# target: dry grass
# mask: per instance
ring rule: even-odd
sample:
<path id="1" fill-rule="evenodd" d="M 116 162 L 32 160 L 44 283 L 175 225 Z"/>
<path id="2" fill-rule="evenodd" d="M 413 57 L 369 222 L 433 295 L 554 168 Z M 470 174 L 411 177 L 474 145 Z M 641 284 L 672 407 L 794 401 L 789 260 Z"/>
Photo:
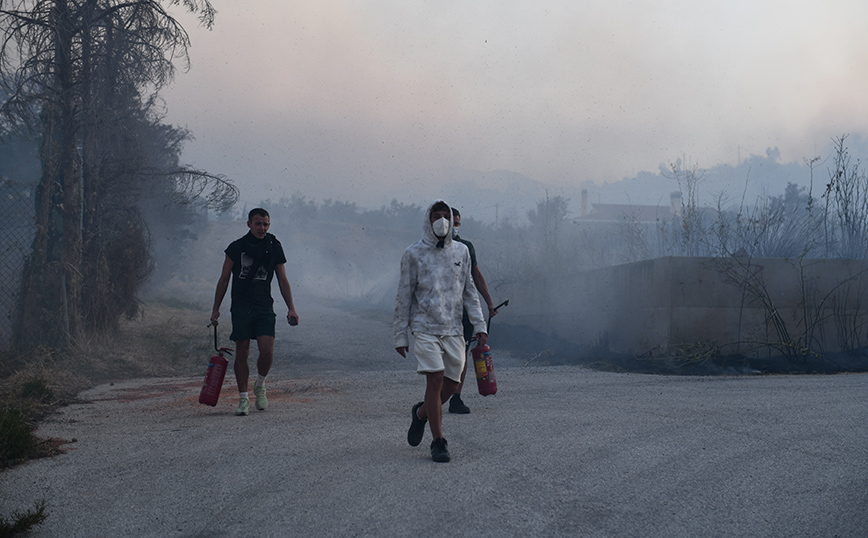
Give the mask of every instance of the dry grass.
<path id="1" fill-rule="evenodd" d="M 98 384 L 140 377 L 176 376 L 203 373 L 205 363 L 213 346 L 213 333 L 206 327 L 209 312 L 191 305 L 144 304 L 142 317 L 124 322 L 119 333 L 110 337 L 90 338 L 65 353 L 43 347 L 26 355 L 5 354 L 0 359 L 0 409 L 16 409 L 28 423 L 35 424 L 58 407 L 74 402 L 80 392 Z M 51 440 L 37 439 L 38 445 L 32 458 L 57 454 L 57 444 Z M 0 462 L 1 468 L 18 462 Z"/>
<path id="2" fill-rule="evenodd" d="M 212 331 L 207 327 L 209 311 L 180 306 L 168 306 L 164 304 L 147 304 L 140 318 L 125 322 L 117 336 L 92 340 L 79 345 L 74 354 L 73 361 L 77 372 L 92 382 L 100 383 L 136 377 L 157 377 L 181 375 L 191 372 L 193 366 L 204 364 L 213 343 Z"/>

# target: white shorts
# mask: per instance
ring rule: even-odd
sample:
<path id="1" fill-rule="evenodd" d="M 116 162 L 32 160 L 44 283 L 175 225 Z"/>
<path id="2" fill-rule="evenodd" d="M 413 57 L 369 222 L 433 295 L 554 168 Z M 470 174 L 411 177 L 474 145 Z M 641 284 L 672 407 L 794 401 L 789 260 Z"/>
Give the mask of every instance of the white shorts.
<path id="1" fill-rule="evenodd" d="M 439 336 L 414 332 L 414 352 L 418 363 L 417 370 L 418 374 L 443 371 L 445 377 L 459 383 L 465 362 L 465 343 L 462 335 L 448 336 Z"/>

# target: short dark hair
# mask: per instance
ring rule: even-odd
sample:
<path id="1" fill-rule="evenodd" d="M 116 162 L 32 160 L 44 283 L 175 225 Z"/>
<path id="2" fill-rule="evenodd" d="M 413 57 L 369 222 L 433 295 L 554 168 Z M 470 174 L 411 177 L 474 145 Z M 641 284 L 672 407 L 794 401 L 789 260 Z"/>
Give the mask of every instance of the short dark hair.
<path id="1" fill-rule="evenodd" d="M 268 211 L 263 208 L 255 208 L 250 210 L 248 214 L 248 222 L 250 222 L 254 216 L 259 216 L 271 219 Z"/>
<path id="2" fill-rule="evenodd" d="M 460 217 L 461 216 L 459 211 L 458 209 L 453 207 L 452 210 L 453 219 L 456 216 Z"/>

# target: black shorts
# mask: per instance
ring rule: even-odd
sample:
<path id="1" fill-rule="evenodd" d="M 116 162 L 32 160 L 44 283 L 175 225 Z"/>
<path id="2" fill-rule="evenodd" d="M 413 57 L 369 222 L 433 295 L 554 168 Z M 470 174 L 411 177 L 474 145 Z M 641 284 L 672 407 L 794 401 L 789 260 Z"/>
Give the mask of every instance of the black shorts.
<path id="1" fill-rule="evenodd" d="M 276 315 L 273 311 L 258 309 L 239 309 L 231 312 L 232 328 L 232 332 L 229 339 L 233 341 L 246 340 L 254 340 L 260 336 L 275 336 Z"/>

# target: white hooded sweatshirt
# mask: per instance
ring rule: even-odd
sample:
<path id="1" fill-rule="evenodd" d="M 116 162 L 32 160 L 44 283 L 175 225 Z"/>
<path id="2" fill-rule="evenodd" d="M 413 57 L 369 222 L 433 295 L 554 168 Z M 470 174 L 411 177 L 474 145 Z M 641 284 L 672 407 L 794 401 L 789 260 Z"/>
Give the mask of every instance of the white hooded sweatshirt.
<path id="1" fill-rule="evenodd" d="M 450 207 L 449 229 L 442 242 L 434 234 L 430 217 L 434 205 L 443 200 L 434 200 L 425 213 L 422 239 L 408 247 L 402 256 L 400 277 L 393 320 L 394 343 L 396 348 L 409 347 L 409 335 L 408 330 L 437 336 L 462 335 L 462 311 L 465 306 L 475 334 L 488 333 L 480 302 L 471 274 L 471 258 L 466 246 L 452 239 L 452 220 Z"/>

